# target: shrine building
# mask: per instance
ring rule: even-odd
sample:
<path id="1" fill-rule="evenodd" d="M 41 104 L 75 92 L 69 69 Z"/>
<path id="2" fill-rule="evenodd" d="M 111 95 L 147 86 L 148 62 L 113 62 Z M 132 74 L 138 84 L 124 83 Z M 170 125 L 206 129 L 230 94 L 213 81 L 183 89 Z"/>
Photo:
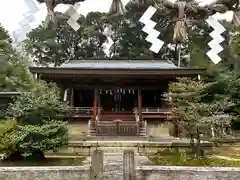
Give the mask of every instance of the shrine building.
<path id="1" fill-rule="evenodd" d="M 196 77 L 204 73 L 205 69 L 186 68 L 176 67 L 172 62 L 157 60 L 73 60 L 58 67 L 30 67 L 30 71 L 37 77 L 48 82 L 55 82 L 62 91 L 62 100 L 67 101 L 70 107 L 64 119 L 79 121 L 89 135 L 96 136 L 144 136 L 149 135 L 149 127 L 153 127 L 152 124 L 158 124 L 167 119 L 170 111 L 163 97 L 164 92 L 168 92 L 168 84 L 173 81 L 178 77 Z"/>

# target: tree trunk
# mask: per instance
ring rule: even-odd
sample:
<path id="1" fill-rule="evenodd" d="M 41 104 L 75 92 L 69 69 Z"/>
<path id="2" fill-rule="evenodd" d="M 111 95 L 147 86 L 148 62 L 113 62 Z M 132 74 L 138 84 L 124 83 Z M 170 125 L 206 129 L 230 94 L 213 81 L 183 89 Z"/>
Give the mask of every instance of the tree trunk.
<path id="1" fill-rule="evenodd" d="M 199 127 L 197 126 L 196 132 L 197 140 L 196 149 L 196 153 L 197 159 L 200 159 L 201 153 L 201 146 L 200 142 L 201 144 L 200 137 Z"/>
<path id="2" fill-rule="evenodd" d="M 177 66 L 180 67 L 181 65 L 181 44 L 180 43 L 176 43 L 175 49 L 175 53 L 177 61 Z"/>

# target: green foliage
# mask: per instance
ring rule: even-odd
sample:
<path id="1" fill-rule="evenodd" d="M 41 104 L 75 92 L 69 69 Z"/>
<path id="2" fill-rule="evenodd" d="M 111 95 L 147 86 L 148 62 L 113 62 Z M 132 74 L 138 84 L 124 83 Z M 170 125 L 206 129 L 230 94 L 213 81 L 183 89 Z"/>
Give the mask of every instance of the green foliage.
<path id="1" fill-rule="evenodd" d="M 35 86 L 32 90 L 28 92 L 24 92 L 19 96 L 17 96 L 14 102 L 15 103 L 10 104 L 7 111 L 7 114 L 9 118 L 17 120 L 19 124 L 35 124 L 39 125 L 40 124 L 44 124 L 46 120 L 47 121 L 54 119 L 59 118 L 66 112 L 67 106 L 65 103 L 60 100 L 60 93 L 56 86 L 53 84 L 48 84 L 42 81 L 40 81 L 35 84 Z"/>
<path id="2" fill-rule="evenodd" d="M 174 82 L 169 85 L 169 100 L 170 104 L 173 108 L 174 117 L 181 121 L 187 122 L 191 122 L 196 125 L 200 125 L 206 123 L 212 125 L 217 124 L 217 119 L 219 119 L 219 115 L 223 115 L 227 118 L 227 114 L 224 114 L 226 109 L 230 107 L 230 105 L 235 105 L 236 103 L 228 99 L 233 99 L 232 95 L 231 97 L 232 92 L 227 92 L 233 89 L 228 86 L 231 84 L 230 77 L 226 78 L 222 78 L 218 81 L 214 81 L 210 83 L 205 83 L 200 81 L 196 81 L 186 78 L 182 78 L 178 79 L 178 82 Z"/>
<path id="3" fill-rule="evenodd" d="M 40 81 L 36 81 L 29 71 L 27 61 L 23 56 L 12 47 L 10 39 L 5 30 L 0 25 L 0 91 L 20 91 L 21 95 L 17 96 L 13 103 L 10 104 L 7 110 L 8 120 L 0 122 L 0 151 L 5 153 L 7 158 L 17 157 L 22 156 L 28 157 L 37 154 L 43 154 L 43 152 L 50 150 L 54 150 L 67 142 L 67 124 L 60 121 L 68 106 L 60 100 L 60 94 L 58 89 L 55 85 Z"/>
<path id="4" fill-rule="evenodd" d="M 34 88 L 27 92 L 22 92 L 21 95 L 17 96 L 14 102 L 10 104 L 7 110 L 8 119 L 12 120 L 5 121 L 0 125 L 1 135 L 0 140 L 1 148 L 0 150 L 5 153 L 7 159 L 11 159 L 15 160 L 20 157 L 32 157 L 43 158 L 43 152 L 51 150 L 55 150 L 66 143 L 68 135 L 67 132 L 67 126 L 65 122 L 60 121 L 68 106 L 60 100 L 60 96 L 59 91 L 56 86 L 52 84 L 48 84 L 42 81 L 35 82 Z"/>
<path id="5" fill-rule="evenodd" d="M 1 24 L 0 25 L 0 39 L 3 40 L 9 40 L 10 42 L 10 37 L 7 31 L 3 28 Z"/>
<path id="6" fill-rule="evenodd" d="M 9 146 L 5 144 L 8 144 L 6 143 L 10 143 L 2 140 L 5 138 L 6 134 L 12 133 L 16 128 L 17 124 L 16 121 L 10 120 L 1 120 L 0 123 L 0 152 L 3 152 L 5 147 Z"/>
<path id="7" fill-rule="evenodd" d="M 57 24 L 50 24 L 46 30 L 43 25 L 31 31 L 27 36 L 27 38 L 24 44 L 24 50 L 33 57 L 34 62 L 44 65 L 51 65 L 58 66 L 69 60 L 78 59 L 97 59 L 110 58 L 121 59 L 125 58 L 132 59 L 136 58 L 141 59 L 154 59 L 169 60 L 177 63 L 175 44 L 173 41 L 173 31 L 175 23 L 173 20 L 176 14 L 176 10 L 170 10 L 164 6 L 158 9 L 152 18 L 157 24 L 155 29 L 161 32 L 159 38 L 166 43 L 157 55 L 149 50 L 150 44 L 145 40 L 147 35 L 147 34 L 142 31 L 144 25 L 139 22 L 140 17 L 152 2 L 147 2 L 141 5 L 131 0 L 125 7 L 127 11 L 122 15 L 108 17 L 107 14 L 95 12 L 89 13 L 86 17 L 82 17 L 78 20 L 81 25 L 80 29 L 76 32 L 67 24 L 68 16 L 56 12 Z M 206 67 L 211 63 L 205 54 L 206 45 L 208 41 L 207 37 L 210 29 L 205 24 L 204 20 L 197 20 L 187 24 L 189 35 L 189 41 L 183 44 L 183 47 L 181 53 L 183 63 L 180 63 L 184 66 Z M 106 29 L 110 29 L 112 33 L 109 33 L 111 38 L 115 41 L 114 45 L 110 48 L 110 54 L 105 54 L 103 51 L 103 44 L 106 40 Z M 187 17 L 190 19 L 193 17 Z"/>
<path id="8" fill-rule="evenodd" d="M 233 167 L 240 166 L 240 162 L 238 161 L 224 160 L 220 160 L 220 159 L 204 157 L 200 159 L 193 159 L 191 155 L 188 154 L 188 152 L 179 152 L 166 150 L 164 151 L 159 151 L 154 157 L 150 157 L 150 161 L 151 160 L 158 165 L 169 166 L 202 166 L 221 167 Z"/>
<path id="9" fill-rule="evenodd" d="M 43 23 L 37 28 L 32 30 L 27 36 L 27 38 L 24 42 L 24 47 L 25 51 L 33 57 L 33 62 L 43 65 L 51 65 L 58 66 L 67 61 L 75 59 L 88 58 L 90 57 L 101 58 L 105 57 L 105 53 L 103 51 L 102 44 L 106 41 L 106 37 L 103 33 L 104 29 L 103 28 L 104 24 L 101 18 L 104 14 L 96 12 L 97 13 L 89 13 L 86 18 L 84 17 L 79 18 L 79 23 L 82 24 L 78 31 L 73 30 L 68 24 L 67 21 L 69 18 L 68 16 L 60 13 L 56 13 L 57 24 L 51 24 L 46 30 Z"/>
<path id="10" fill-rule="evenodd" d="M 67 133 L 66 124 L 58 121 L 50 121 L 43 125 L 38 126 L 34 125 L 25 125 L 23 126 L 19 125 L 14 121 L 7 120 L 0 124 L 1 134 L 0 142 L 1 146 L 0 151 L 5 154 L 6 157 L 10 157 L 12 155 L 17 153 L 23 157 L 27 157 L 31 156 L 36 152 L 44 152 L 50 150 L 55 150 L 59 147 L 63 145 L 67 142 Z"/>
<path id="11" fill-rule="evenodd" d="M 240 102 L 239 100 L 240 96 L 239 91 L 240 85 L 240 81 L 239 76 L 237 72 L 219 70 L 219 74 L 215 75 L 215 76 L 212 81 L 209 82 L 204 91 L 205 95 L 203 99 L 203 101 L 207 103 L 212 102 L 216 102 L 215 104 L 217 105 L 219 110 L 226 113 L 231 114 L 233 118 L 233 127 L 237 128 L 238 126 L 238 122 L 240 118 L 240 112 L 239 110 L 240 106 Z"/>
<path id="12" fill-rule="evenodd" d="M 60 100 L 60 96 L 59 91 L 56 86 L 52 84 L 48 84 L 42 81 L 37 81 L 35 87 L 30 91 L 21 93 L 21 95 L 16 97 L 15 101 L 11 104 L 9 106 L 7 110 L 8 119 L 12 119 L 13 124 L 7 124 L 12 121 L 3 122 L 1 127 L 3 128 L 2 135 L 0 141 L 2 145 L 2 150 L 5 154 L 6 158 L 10 158 L 16 159 L 15 155 L 26 157 L 31 157 L 49 150 L 55 150 L 67 142 L 67 124 L 59 120 L 65 112 L 68 106 Z"/>
<path id="13" fill-rule="evenodd" d="M 27 60 L 22 57 L 12 46 L 10 38 L 6 31 L 0 25 L 0 91 L 25 91 L 31 89 L 33 85 L 33 79 L 31 74 L 28 69 L 28 67 Z"/>
<path id="14" fill-rule="evenodd" d="M 172 108 L 171 118 L 175 125 L 175 135 L 180 136 L 189 137 L 191 140 L 191 146 L 193 154 L 197 154 L 198 159 L 201 154 L 200 143 L 200 134 L 214 138 L 216 134 L 219 136 L 224 134 L 223 129 L 230 126 L 232 118 L 233 117 L 225 113 L 224 109 L 231 104 L 225 96 L 215 94 L 216 91 L 213 91 L 213 94 L 209 94 L 210 90 L 216 88 L 216 84 L 222 84 L 219 82 L 215 82 L 207 84 L 201 81 L 196 81 L 192 79 L 188 78 L 179 78 L 177 82 L 172 82 L 169 86 L 168 101 Z M 182 130 L 180 131 L 179 125 Z M 215 98 L 218 97 L 218 99 Z"/>

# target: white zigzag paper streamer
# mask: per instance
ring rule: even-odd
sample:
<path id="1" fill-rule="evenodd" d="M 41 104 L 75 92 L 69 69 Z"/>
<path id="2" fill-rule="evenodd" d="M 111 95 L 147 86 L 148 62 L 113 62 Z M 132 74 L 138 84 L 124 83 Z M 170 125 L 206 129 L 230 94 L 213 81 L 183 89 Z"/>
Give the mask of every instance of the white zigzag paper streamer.
<path id="1" fill-rule="evenodd" d="M 165 43 L 162 40 L 158 39 L 160 32 L 154 29 L 157 23 L 151 20 L 152 15 L 153 16 L 157 9 L 152 6 L 149 6 L 149 7 L 142 16 L 139 21 L 145 25 L 142 30 L 143 31 L 149 35 L 146 37 L 146 41 L 147 41 L 153 44 L 152 45 L 150 48 L 150 50 L 156 53 L 158 53 L 163 45 Z"/>
<path id="2" fill-rule="evenodd" d="M 14 31 L 13 34 L 14 39 L 18 42 L 23 40 L 25 37 L 25 33 L 31 30 L 31 28 L 30 23 L 31 23 L 35 21 L 35 17 L 34 16 L 39 10 L 39 9 L 33 0 L 24 0 L 24 2 L 28 8 L 28 10 L 27 12 L 23 14 L 24 19 L 23 20 L 19 22 L 20 28 Z"/>
<path id="3" fill-rule="evenodd" d="M 23 16 L 27 19 L 29 23 L 33 22 L 35 19 L 34 15 L 39 11 L 39 8 L 38 8 L 33 0 L 24 0 L 24 1 L 27 6 L 29 10 L 29 11 L 23 14 Z"/>
<path id="4" fill-rule="evenodd" d="M 112 28 L 105 28 L 104 30 L 104 34 L 105 34 L 107 38 L 105 42 L 102 44 L 103 50 L 105 53 L 105 54 L 109 55 L 110 51 L 110 49 L 114 43 L 113 39 L 111 37 L 113 34 L 112 30 L 110 29 Z"/>
<path id="5" fill-rule="evenodd" d="M 212 31 L 209 35 L 214 39 L 208 43 L 208 44 L 211 49 L 211 50 L 206 53 L 209 58 L 216 64 L 220 62 L 222 60 L 220 56 L 217 54 L 219 53 L 223 50 L 222 46 L 219 44 L 225 40 L 221 35 L 226 29 L 222 26 L 214 16 L 210 16 L 206 21 L 213 29 L 214 27 L 214 31 Z"/>
<path id="6" fill-rule="evenodd" d="M 70 17 L 68 21 L 67 22 L 76 32 L 80 27 L 80 26 L 77 22 L 77 21 L 80 17 L 81 16 L 77 11 L 78 8 L 80 4 L 76 4 L 75 6 L 72 6 L 69 8 L 68 9 L 66 12 Z"/>

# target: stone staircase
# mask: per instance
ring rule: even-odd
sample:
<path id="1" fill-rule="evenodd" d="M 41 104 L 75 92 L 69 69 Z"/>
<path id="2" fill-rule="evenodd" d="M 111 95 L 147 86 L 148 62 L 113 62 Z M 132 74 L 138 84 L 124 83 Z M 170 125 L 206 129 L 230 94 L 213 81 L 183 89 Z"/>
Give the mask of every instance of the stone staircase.
<path id="1" fill-rule="evenodd" d="M 147 121 L 143 121 L 140 123 L 140 127 L 139 134 L 142 138 L 143 137 L 147 136 Z"/>
<path id="2" fill-rule="evenodd" d="M 106 112 L 102 114 L 101 114 L 98 121 L 89 121 L 89 134 L 92 136 L 142 136 L 142 137 L 146 136 L 146 121 L 138 122 L 136 121 L 135 116 L 133 113 L 118 113 L 112 112 L 108 113 Z"/>
<path id="3" fill-rule="evenodd" d="M 96 121 L 90 120 L 88 122 L 88 126 L 89 132 L 87 133 L 91 136 L 96 136 Z"/>
<path id="4" fill-rule="evenodd" d="M 103 176 L 104 174 L 104 180 L 122 180 L 123 178 L 123 152 L 125 149 L 129 149 L 130 148 L 118 147 L 103 147 L 105 148 L 100 148 L 103 150 L 104 154 L 103 163 L 104 167 L 104 171 Z M 136 166 L 145 165 L 153 165 L 153 161 L 152 163 L 146 156 L 141 156 L 137 153 L 136 153 L 135 149 L 133 149 L 135 152 L 135 160 Z M 84 165 L 89 166 L 91 163 L 91 157 L 88 157 L 83 163 Z"/>

